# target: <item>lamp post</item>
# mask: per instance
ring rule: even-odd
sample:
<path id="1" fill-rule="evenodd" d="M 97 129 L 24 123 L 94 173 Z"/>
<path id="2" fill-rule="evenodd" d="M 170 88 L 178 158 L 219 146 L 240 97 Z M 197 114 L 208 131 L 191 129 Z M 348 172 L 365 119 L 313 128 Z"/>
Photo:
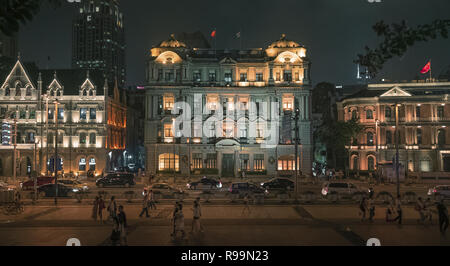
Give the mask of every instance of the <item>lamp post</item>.
<path id="1" fill-rule="evenodd" d="M 54 118 L 55 120 L 55 147 L 54 166 L 55 188 L 55 200 L 54 198 L 55 205 L 57 205 L 58 191 L 58 184 L 57 180 L 58 168 L 58 125 L 58 101 L 56 98 L 54 102 L 55 106 Z"/>
<path id="2" fill-rule="evenodd" d="M 295 135 L 294 139 L 295 143 L 295 163 L 294 161 L 295 169 L 295 203 L 298 203 L 298 146 L 299 142 L 298 133 L 299 133 L 298 122 L 300 111 L 299 107 L 295 109 L 295 114 L 294 118 L 295 122 L 295 130 L 294 128 Z"/>
<path id="3" fill-rule="evenodd" d="M 46 167 L 46 176 L 49 176 L 49 146 L 48 129 L 48 125 L 49 111 L 48 104 L 49 98 L 47 94 L 44 94 L 44 96 L 46 100 L 46 131 L 46 140 L 47 138 L 46 147 L 46 162 L 47 160 Z"/>
<path id="4" fill-rule="evenodd" d="M 378 136 L 379 138 L 378 131 L 378 126 L 380 121 L 377 118 L 375 122 L 376 128 L 375 136 L 376 148 L 376 169 L 377 179 L 377 183 L 379 180 L 379 163 L 378 146 Z"/>
<path id="5" fill-rule="evenodd" d="M 13 133 L 14 139 L 13 158 L 13 181 L 15 184 L 17 176 L 17 112 L 16 114 L 13 121 L 14 121 L 14 135 Z"/>
<path id="6" fill-rule="evenodd" d="M 399 125 L 398 119 L 399 120 L 398 110 L 399 104 L 396 103 L 395 106 L 395 144 L 396 148 L 395 165 L 396 174 L 397 188 L 397 198 L 401 197 L 400 196 L 400 192 L 399 173 L 399 127 L 398 129 Z"/>
<path id="7" fill-rule="evenodd" d="M 40 140 L 36 140 L 34 144 L 34 162 L 35 166 L 34 187 L 34 193 L 33 202 L 36 202 L 37 200 L 37 180 L 38 176 L 37 171 L 37 155 L 36 150 L 37 152 L 37 146 L 40 142 Z"/>

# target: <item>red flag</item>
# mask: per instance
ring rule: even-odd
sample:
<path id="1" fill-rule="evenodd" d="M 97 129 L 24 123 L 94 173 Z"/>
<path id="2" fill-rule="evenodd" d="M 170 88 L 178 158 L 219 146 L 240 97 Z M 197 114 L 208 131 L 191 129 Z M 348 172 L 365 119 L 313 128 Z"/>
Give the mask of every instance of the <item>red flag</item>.
<path id="1" fill-rule="evenodd" d="M 216 30 L 213 30 L 211 34 L 211 36 L 213 39 L 216 35 Z"/>
<path id="2" fill-rule="evenodd" d="M 424 74 L 428 73 L 431 69 L 431 62 L 428 62 L 423 68 L 421 71 L 422 74 Z"/>

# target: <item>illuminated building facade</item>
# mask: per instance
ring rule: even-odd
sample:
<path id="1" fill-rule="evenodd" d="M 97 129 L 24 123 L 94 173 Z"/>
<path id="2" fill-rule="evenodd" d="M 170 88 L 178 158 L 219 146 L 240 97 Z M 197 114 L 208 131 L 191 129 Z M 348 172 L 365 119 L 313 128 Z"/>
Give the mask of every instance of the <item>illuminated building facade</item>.
<path id="1" fill-rule="evenodd" d="M 223 177 L 238 177 L 245 171 L 245 176 L 260 175 L 258 176 L 292 175 L 295 163 L 294 126 L 294 110 L 299 109 L 298 123 L 299 127 L 298 166 L 304 174 L 311 173 L 312 155 L 310 63 L 306 55 L 306 48 L 284 36 L 266 49 L 234 50 L 219 50 L 191 47 L 181 40 L 177 40 L 173 34 L 169 39 L 152 48 L 147 63 L 146 79 L 145 128 L 145 144 L 147 152 L 147 171 L 154 174 L 187 176 L 194 175 L 217 175 Z"/>
<path id="2" fill-rule="evenodd" d="M 47 170 L 53 172 L 56 141 L 58 149 L 58 161 L 63 161 L 57 169 L 67 174 L 71 172 L 77 175 L 86 175 L 87 171 L 91 170 L 98 174 L 113 167 L 118 162 L 125 145 L 126 115 L 126 108 L 119 97 L 119 90 L 117 86 L 113 89 L 114 97 L 109 96 L 109 88 L 102 72 L 98 71 L 72 70 L 44 70 L 38 73 L 34 81 L 27 72 L 19 59 L 0 88 L 0 106 L 2 123 L 7 118 L 16 117 L 18 126 L 17 141 L 17 148 L 20 153 L 18 176 L 24 176 L 36 168 L 42 174 L 46 174 Z M 11 176 L 12 170 L 13 145 L 2 145 L 0 149 L 2 161 L 2 172 L 0 176 Z M 57 122 L 58 136 L 56 138 L 56 118 Z M 57 110 L 54 109 L 57 99 Z"/>
<path id="3" fill-rule="evenodd" d="M 350 169 L 357 170 L 375 170 L 377 166 L 377 158 L 380 163 L 390 162 L 394 161 L 396 151 L 395 146 L 395 106 L 398 105 L 399 129 L 399 161 L 409 174 L 416 174 L 432 172 L 450 172 L 450 82 L 421 83 L 416 81 L 415 83 L 379 84 L 369 84 L 367 88 L 347 97 L 338 103 L 338 114 L 341 121 L 348 121 L 353 117 L 357 118 L 364 129 L 348 148 L 350 153 L 349 161 Z"/>

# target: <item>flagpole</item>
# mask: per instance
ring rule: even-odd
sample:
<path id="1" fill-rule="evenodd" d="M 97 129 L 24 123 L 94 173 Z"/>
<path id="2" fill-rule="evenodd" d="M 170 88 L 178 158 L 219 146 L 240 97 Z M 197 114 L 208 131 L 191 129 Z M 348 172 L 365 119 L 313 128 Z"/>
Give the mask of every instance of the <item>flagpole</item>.
<path id="1" fill-rule="evenodd" d="M 430 60 L 430 82 L 432 82 L 432 71 L 431 62 L 431 58 Z"/>

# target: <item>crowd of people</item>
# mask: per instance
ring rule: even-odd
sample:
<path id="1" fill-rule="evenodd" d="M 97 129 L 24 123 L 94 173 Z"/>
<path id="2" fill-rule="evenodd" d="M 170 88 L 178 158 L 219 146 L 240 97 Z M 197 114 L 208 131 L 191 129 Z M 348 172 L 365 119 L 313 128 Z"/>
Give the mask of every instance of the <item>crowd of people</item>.
<path id="1" fill-rule="evenodd" d="M 424 224 L 428 223 L 432 224 L 433 213 L 437 213 L 439 222 L 439 230 L 444 235 L 449 225 L 449 220 L 448 211 L 443 199 L 434 203 L 429 197 L 425 201 L 419 196 L 415 204 L 414 208 L 418 213 L 420 218 L 416 221 L 420 224 Z M 398 197 L 395 201 L 390 201 L 386 209 L 385 216 L 385 220 L 387 223 L 396 222 L 401 226 L 403 222 L 403 212 L 401 200 L 401 197 Z M 369 193 L 369 197 L 363 196 L 359 204 L 359 216 L 361 216 L 361 221 L 365 221 L 368 215 L 368 222 L 373 222 L 375 214 L 375 208 L 373 196 L 373 193 Z M 437 208 L 435 211 L 433 207 Z"/>

